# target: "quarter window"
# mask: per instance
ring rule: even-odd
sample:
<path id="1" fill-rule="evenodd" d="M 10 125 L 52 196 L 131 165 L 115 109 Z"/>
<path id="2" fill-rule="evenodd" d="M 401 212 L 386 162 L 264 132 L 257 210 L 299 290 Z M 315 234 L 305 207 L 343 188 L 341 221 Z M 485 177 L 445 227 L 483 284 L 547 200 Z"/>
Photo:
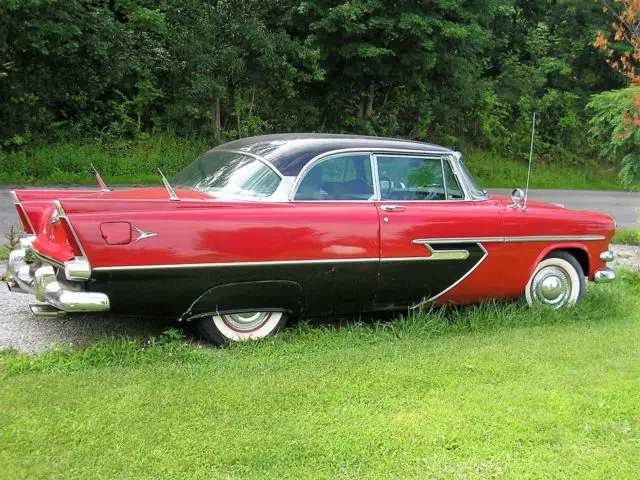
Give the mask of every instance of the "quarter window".
<path id="1" fill-rule="evenodd" d="M 447 200 L 464 200 L 464 195 L 453 171 L 450 162 L 446 160 L 443 160 L 443 166 L 445 174 L 445 178 L 447 194 Z"/>
<path id="2" fill-rule="evenodd" d="M 310 169 L 304 176 L 295 195 L 294 200 L 316 201 L 366 201 L 371 199 L 374 194 L 370 157 L 366 154 L 360 155 L 349 155 L 333 157 L 319 162 Z"/>

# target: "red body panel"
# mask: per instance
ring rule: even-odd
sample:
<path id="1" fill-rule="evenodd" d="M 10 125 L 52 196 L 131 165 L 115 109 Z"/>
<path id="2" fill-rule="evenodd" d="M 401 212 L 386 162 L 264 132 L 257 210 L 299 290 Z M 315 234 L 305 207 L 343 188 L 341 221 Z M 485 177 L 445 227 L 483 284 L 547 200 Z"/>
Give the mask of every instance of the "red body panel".
<path id="1" fill-rule="evenodd" d="M 181 201 L 169 201 L 163 188 L 113 192 L 82 192 L 69 199 L 68 192 L 51 191 L 48 198 L 64 195 L 60 202 L 73 227 L 92 268 L 117 267 L 142 267 L 257 262 L 277 262 L 331 260 L 382 260 L 424 257 L 431 255 L 425 246 L 412 243 L 417 239 L 478 238 L 596 235 L 605 237 L 598 241 L 482 242 L 486 256 L 469 275 L 437 299 L 437 303 L 473 303 L 486 298 L 508 299 L 518 297 L 522 292 L 536 264 L 550 251 L 556 249 L 578 249 L 587 253 L 589 264 L 588 277 L 605 266 L 598 256 L 607 248 L 614 231 L 614 222 L 608 215 L 574 211 L 530 201 L 527 211 L 507 208 L 511 201 L 498 197 L 476 202 L 398 202 L 407 208 L 401 212 L 382 212 L 378 202 L 317 202 L 281 203 L 224 201 L 196 192 L 178 190 Z M 60 262 L 74 257 L 60 226 L 39 220 L 45 231 L 34 243 L 35 250 Z M 41 217 L 48 218 L 50 211 L 42 212 L 50 202 L 35 198 L 35 191 L 22 191 L 19 198 L 29 205 L 40 205 Z M 420 274 L 428 276 L 437 262 L 420 262 Z M 124 223 L 131 224 L 131 242 L 125 242 L 121 228 Z M 103 225 L 118 222 L 118 232 L 105 233 Z M 377 283 L 384 287 L 386 273 L 381 267 Z M 110 234 L 119 237 L 110 244 L 104 239 Z M 143 239 L 141 231 L 151 234 Z"/>
<path id="2" fill-rule="evenodd" d="M 93 267 L 167 265 L 209 263 L 280 261 L 303 260 L 378 258 L 378 222 L 375 206 L 371 203 L 358 204 L 288 203 L 273 204 L 267 203 L 184 200 L 178 202 L 137 200 L 106 202 L 99 200 L 72 200 L 61 200 L 66 213 L 70 219 Z M 104 241 L 95 214 L 99 210 L 101 222 L 126 221 L 146 232 L 158 234 L 153 237 L 137 242 L 138 232 L 133 233 L 133 242 L 127 245 L 109 245 Z"/>

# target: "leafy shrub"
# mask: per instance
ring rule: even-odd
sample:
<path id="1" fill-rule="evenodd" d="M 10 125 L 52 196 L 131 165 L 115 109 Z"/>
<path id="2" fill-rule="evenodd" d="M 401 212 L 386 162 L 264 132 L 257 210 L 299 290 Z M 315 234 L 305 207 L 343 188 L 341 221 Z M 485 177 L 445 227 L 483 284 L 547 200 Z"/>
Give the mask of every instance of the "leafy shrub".
<path id="1" fill-rule="evenodd" d="M 640 181 L 640 127 L 640 119 L 638 115 L 638 104 L 640 100 L 640 89 L 634 87 L 625 89 L 610 91 L 593 96 L 587 108 L 591 116 L 590 123 L 590 132 L 598 143 L 599 148 L 604 156 L 611 161 L 623 165 L 620 174 L 623 183 L 628 187 L 632 187 Z"/>

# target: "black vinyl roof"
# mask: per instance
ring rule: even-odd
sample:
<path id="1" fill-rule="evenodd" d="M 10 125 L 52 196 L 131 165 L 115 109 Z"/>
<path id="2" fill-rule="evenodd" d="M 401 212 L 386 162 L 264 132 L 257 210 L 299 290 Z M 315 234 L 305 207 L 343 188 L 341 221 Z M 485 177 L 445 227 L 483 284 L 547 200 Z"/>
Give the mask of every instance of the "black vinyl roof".
<path id="1" fill-rule="evenodd" d="M 294 133 L 286 134 L 268 135 L 244 138 L 221 145 L 212 150 L 222 149 L 241 150 L 260 156 L 269 162 L 285 176 L 296 176 L 311 159 L 321 154 L 342 149 L 360 149 L 373 151 L 387 149 L 410 150 L 444 154 L 452 153 L 452 150 L 436 145 L 407 140 L 378 137 L 336 134 Z"/>

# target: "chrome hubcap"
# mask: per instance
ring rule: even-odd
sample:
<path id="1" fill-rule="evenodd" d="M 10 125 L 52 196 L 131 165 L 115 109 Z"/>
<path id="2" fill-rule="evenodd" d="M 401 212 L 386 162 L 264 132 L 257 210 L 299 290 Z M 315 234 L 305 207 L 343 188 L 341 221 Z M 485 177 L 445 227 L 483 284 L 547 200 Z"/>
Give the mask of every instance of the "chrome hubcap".
<path id="1" fill-rule="evenodd" d="M 544 268 L 537 272 L 533 280 L 531 287 L 531 292 L 535 301 L 558 308 L 564 305 L 570 297 L 572 286 L 570 276 L 563 269 L 554 266 Z"/>
<path id="2" fill-rule="evenodd" d="M 247 313 L 227 314 L 221 316 L 224 322 L 232 329 L 241 332 L 245 332 L 255 330 L 262 326 L 270 317 L 270 312 L 245 312 Z"/>

